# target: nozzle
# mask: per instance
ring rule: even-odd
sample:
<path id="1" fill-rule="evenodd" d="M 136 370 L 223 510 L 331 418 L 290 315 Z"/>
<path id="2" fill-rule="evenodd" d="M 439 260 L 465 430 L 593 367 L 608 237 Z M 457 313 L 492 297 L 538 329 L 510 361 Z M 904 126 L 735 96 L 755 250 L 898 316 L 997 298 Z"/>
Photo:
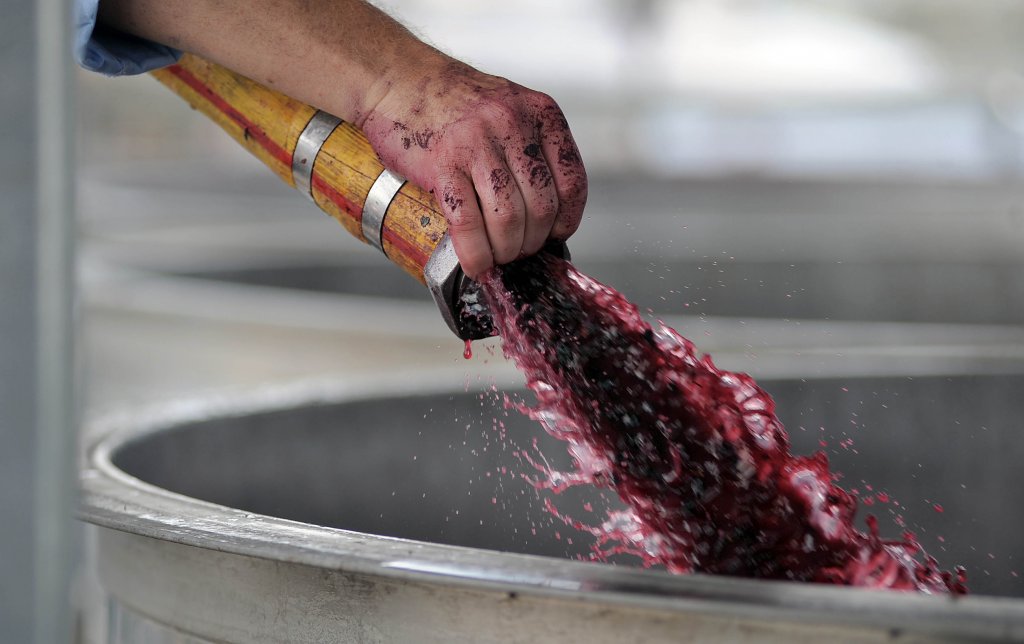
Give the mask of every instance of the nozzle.
<path id="1" fill-rule="evenodd" d="M 491 313 L 478 283 L 467 277 L 461 268 L 449 235 L 445 234 L 433 252 L 424 269 L 426 283 L 445 322 L 455 335 L 464 340 L 476 340 L 490 337 L 496 334 Z M 567 261 L 571 258 L 565 242 L 549 242 L 542 252 L 549 252 Z"/>

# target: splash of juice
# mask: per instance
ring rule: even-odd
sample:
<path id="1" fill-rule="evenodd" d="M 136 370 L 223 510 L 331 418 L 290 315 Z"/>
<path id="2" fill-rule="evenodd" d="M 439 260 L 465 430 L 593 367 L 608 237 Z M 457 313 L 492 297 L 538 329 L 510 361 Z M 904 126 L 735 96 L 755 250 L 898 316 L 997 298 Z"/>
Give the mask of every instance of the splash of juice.
<path id="1" fill-rule="evenodd" d="M 593 527 L 565 519 L 596 535 L 595 556 L 600 559 L 619 553 L 635 554 L 647 565 L 661 565 L 676 573 L 697 572 L 944 593 L 966 593 L 963 571 L 943 572 L 908 532 L 901 540 L 882 539 L 872 516 L 867 534 L 854 527 L 856 499 L 837 485 L 824 452 L 801 457 L 790 453 L 788 436 L 774 412 L 774 400 L 746 374 L 724 372 L 672 328 L 653 328 L 620 293 L 581 274 L 571 264 L 552 256 L 538 256 L 492 270 L 481 282 L 506 354 L 524 374 L 538 402 L 527 412 L 554 436 L 566 442 L 577 468 L 573 472 L 549 473 L 549 488 L 586 484 L 613 489 L 629 509 L 610 514 L 604 525 Z"/>

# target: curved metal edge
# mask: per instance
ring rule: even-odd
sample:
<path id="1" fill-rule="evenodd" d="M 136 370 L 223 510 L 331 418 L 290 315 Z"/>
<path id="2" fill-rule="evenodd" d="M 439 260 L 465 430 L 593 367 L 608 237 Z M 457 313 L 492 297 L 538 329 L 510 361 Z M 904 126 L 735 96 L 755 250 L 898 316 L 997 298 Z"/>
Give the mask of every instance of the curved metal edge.
<path id="1" fill-rule="evenodd" d="M 446 325 L 461 340 L 480 340 L 496 334 L 490 312 L 476 283 L 465 276 L 449 235 L 447 231 L 432 253 L 424 269 L 425 281 Z M 571 255 L 564 241 L 550 241 L 542 250 L 567 261 L 571 261 Z"/>
<path id="2" fill-rule="evenodd" d="M 1001 640 L 1024 638 L 1024 601 L 994 597 L 951 598 L 787 582 L 742 579 L 695 574 L 682 576 L 656 571 L 436 544 L 328 528 L 241 511 L 177 494 L 143 482 L 116 468 L 110 457 L 121 445 L 173 427 L 214 418 L 284 410 L 316 404 L 334 404 L 397 395 L 436 394 L 451 389 L 427 378 L 386 392 L 375 383 L 339 383 L 263 392 L 252 399 L 197 399 L 176 404 L 173 412 L 148 418 L 119 418 L 106 436 L 89 446 L 80 482 L 82 494 L 78 517 L 101 527 L 223 552 L 349 572 L 420 581 L 433 580 L 473 588 L 516 592 L 604 604 L 619 602 L 650 609 L 700 611 L 723 616 L 862 626 L 961 638 Z"/>
<path id="3" fill-rule="evenodd" d="M 362 232 L 365 240 L 386 255 L 383 246 L 382 234 L 385 217 L 392 201 L 406 181 L 403 177 L 385 168 L 371 186 L 364 203 L 361 219 Z"/>
<path id="4" fill-rule="evenodd" d="M 107 601 L 106 627 L 107 633 L 105 644 L 215 644 L 219 643 L 191 633 L 187 633 L 176 627 L 162 622 L 133 608 L 110 596 Z"/>
<path id="5" fill-rule="evenodd" d="M 436 305 L 445 323 L 454 334 L 461 339 L 475 339 L 465 337 L 458 324 L 455 303 L 459 288 L 463 281 L 463 272 L 450 237 L 447 231 L 432 253 L 424 268 L 424 277 L 428 288 Z"/>
<path id="6" fill-rule="evenodd" d="M 325 141 L 342 122 L 342 120 L 319 109 L 311 118 L 298 138 L 292 158 L 292 176 L 297 189 L 312 200 L 313 199 L 311 183 L 313 168 L 317 157 Z"/>

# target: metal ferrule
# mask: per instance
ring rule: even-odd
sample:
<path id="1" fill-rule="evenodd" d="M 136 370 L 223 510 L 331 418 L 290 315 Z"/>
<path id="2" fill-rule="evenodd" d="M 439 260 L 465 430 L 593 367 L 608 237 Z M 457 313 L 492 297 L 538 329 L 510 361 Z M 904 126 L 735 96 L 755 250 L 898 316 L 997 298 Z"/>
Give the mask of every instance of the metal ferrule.
<path id="1" fill-rule="evenodd" d="M 482 334 L 475 334 L 461 322 L 459 307 L 460 294 L 464 290 L 467 280 L 462 270 L 455 252 L 450 236 L 446 233 L 431 255 L 424 269 L 425 281 L 444 321 L 456 336 L 465 340 L 479 339 L 491 335 L 490 333 Z"/>
<path id="2" fill-rule="evenodd" d="M 311 182 L 315 161 L 325 141 L 342 122 L 342 120 L 328 113 L 318 110 L 309 121 L 299 137 L 292 157 L 292 176 L 297 189 L 312 200 L 313 199 Z"/>
<path id="3" fill-rule="evenodd" d="M 387 211 L 392 201 L 406 181 L 403 177 L 385 168 L 374 182 L 370 189 L 364 202 L 361 220 L 363 239 L 384 253 L 382 237 L 383 226 Z"/>
<path id="4" fill-rule="evenodd" d="M 477 283 L 465 276 L 457 257 L 450 236 L 446 233 L 430 257 L 424 269 L 425 280 L 435 302 L 445 322 L 455 335 L 464 340 L 478 340 L 495 335 L 492 315 Z M 548 252 L 568 261 L 571 257 L 564 242 L 549 242 L 542 252 Z"/>

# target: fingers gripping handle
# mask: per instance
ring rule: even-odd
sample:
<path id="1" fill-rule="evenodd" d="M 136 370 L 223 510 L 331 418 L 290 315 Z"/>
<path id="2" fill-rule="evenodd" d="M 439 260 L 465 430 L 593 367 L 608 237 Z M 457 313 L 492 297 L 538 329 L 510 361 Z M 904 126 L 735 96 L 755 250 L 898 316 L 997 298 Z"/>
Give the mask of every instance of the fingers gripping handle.
<path id="1" fill-rule="evenodd" d="M 385 168 L 361 131 L 355 126 L 194 55 L 185 54 L 178 64 L 155 71 L 151 74 L 216 123 L 285 181 L 305 194 L 354 236 L 379 248 L 392 262 L 429 287 L 446 323 L 459 338 L 474 339 L 493 334 L 489 315 L 473 282 L 464 276 L 447 233 L 447 223 L 432 195 Z"/>

